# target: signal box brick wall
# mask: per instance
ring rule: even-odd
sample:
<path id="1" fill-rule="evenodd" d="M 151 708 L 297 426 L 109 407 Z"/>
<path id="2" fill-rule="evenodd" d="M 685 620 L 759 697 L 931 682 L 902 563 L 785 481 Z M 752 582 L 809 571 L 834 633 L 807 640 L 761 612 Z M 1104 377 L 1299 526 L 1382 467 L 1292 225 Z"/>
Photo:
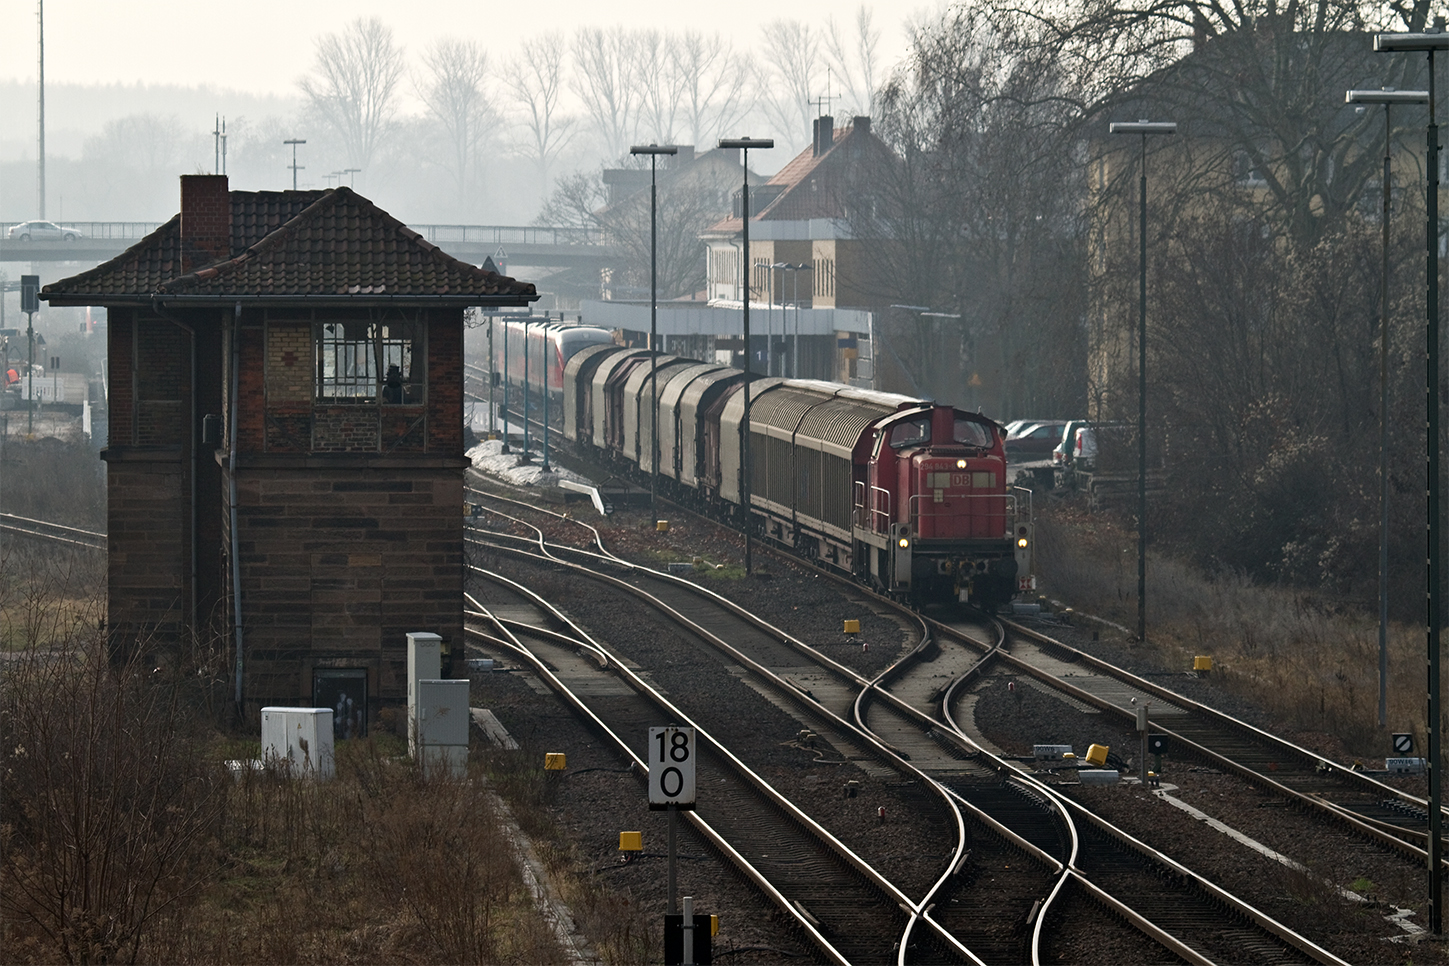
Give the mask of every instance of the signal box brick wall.
<path id="1" fill-rule="evenodd" d="M 189 405 L 189 347 L 182 349 L 182 331 L 162 320 L 139 321 L 133 311 L 112 312 L 109 325 L 110 401 L 109 439 L 102 457 L 108 464 L 108 623 L 113 636 L 174 639 L 188 620 L 185 604 L 190 596 L 187 548 L 191 540 L 184 426 Z"/>
<path id="2" fill-rule="evenodd" d="M 365 668 L 372 698 L 388 704 L 405 700 L 406 632 L 438 632 L 447 647 L 462 649 L 463 535 L 463 323 L 461 309 L 422 310 L 416 317 L 425 324 L 424 401 L 420 405 L 330 404 L 317 400 L 316 330 L 327 321 L 359 320 L 358 309 L 282 309 L 244 311 L 239 323 L 238 525 L 242 612 L 246 640 L 248 708 L 311 701 L 312 670 L 319 667 Z"/>
<path id="3" fill-rule="evenodd" d="M 310 702 L 312 670 L 317 667 L 367 668 L 370 694 L 388 704 L 406 700 L 406 633 L 424 628 L 456 647 L 462 644 L 463 547 L 462 532 L 463 472 L 454 466 L 416 466 L 398 460 L 382 466 L 251 468 L 244 462 L 239 472 L 238 513 L 243 612 L 247 643 L 249 704 Z"/>
<path id="4" fill-rule="evenodd" d="M 107 462 L 108 568 L 108 623 L 113 639 L 128 638 L 172 643 L 188 631 L 203 637 L 217 633 L 217 623 L 222 617 L 225 560 L 218 553 L 222 530 L 214 506 L 220 498 L 220 469 L 189 430 L 199 412 L 217 412 L 222 404 L 218 380 L 205 377 L 218 363 L 216 313 L 166 318 L 145 310 L 116 308 L 110 312 L 108 352 L 110 401 L 107 446 L 101 457 Z M 191 378 L 193 352 L 197 362 L 198 379 Z"/>

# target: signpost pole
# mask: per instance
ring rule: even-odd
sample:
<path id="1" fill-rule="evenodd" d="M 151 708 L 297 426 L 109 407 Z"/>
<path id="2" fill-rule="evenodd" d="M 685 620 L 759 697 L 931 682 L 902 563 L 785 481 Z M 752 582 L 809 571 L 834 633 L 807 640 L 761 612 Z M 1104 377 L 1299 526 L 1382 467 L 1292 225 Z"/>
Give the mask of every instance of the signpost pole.
<path id="1" fill-rule="evenodd" d="M 667 806 L 668 818 L 667 848 L 668 852 L 667 890 L 668 894 L 668 913 L 673 916 L 677 910 L 677 856 L 676 835 L 678 815 L 678 808 L 674 805 Z"/>
<path id="2" fill-rule="evenodd" d="M 696 793 L 696 771 L 695 764 L 696 732 L 693 727 L 670 726 L 649 728 L 647 746 L 649 804 L 650 810 L 665 810 L 668 814 L 667 848 L 668 852 L 667 892 L 669 917 L 675 915 L 677 908 L 677 833 L 678 812 L 681 808 L 694 809 Z"/>

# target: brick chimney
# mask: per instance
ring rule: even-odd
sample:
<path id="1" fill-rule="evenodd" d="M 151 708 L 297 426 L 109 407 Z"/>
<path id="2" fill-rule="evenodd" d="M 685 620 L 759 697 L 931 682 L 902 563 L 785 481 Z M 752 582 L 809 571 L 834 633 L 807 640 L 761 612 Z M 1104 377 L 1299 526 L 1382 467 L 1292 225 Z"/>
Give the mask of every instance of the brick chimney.
<path id="1" fill-rule="evenodd" d="M 182 274 L 188 274 L 231 256 L 231 214 L 228 179 L 225 175 L 181 175 L 181 228 Z"/>
<path id="2" fill-rule="evenodd" d="M 834 138 L 833 134 L 834 124 L 833 116 L 825 115 L 818 118 L 814 121 L 813 155 L 817 157 L 829 151 L 833 145 Z"/>
<path id="3" fill-rule="evenodd" d="M 871 130 L 871 118 L 868 116 L 855 116 L 853 119 L 853 128 L 858 131 L 864 134 L 869 134 Z"/>

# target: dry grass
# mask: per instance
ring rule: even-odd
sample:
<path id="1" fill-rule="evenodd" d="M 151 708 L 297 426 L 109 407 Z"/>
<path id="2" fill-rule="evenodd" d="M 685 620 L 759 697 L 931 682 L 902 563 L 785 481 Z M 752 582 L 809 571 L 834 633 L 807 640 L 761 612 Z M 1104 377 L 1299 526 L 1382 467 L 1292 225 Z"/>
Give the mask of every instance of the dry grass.
<path id="1" fill-rule="evenodd" d="M 99 605 L 62 592 L 44 573 L 22 580 L 8 573 L 5 622 L 11 641 L 0 680 L 0 944 L 7 962 L 335 963 L 340 962 L 559 963 L 564 957 L 524 885 L 479 766 L 464 781 L 428 778 L 403 757 L 402 739 L 386 733 L 339 745 L 335 781 L 289 781 L 259 772 L 232 779 L 222 761 L 257 755 L 257 738 L 225 731 L 213 648 L 137 651 L 126 661 L 109 652 L 94 623 L 72 619 Z M 522 774 L 515 783 L 524 797 L 541 795 Z"/>
<path id="2" fill-rule="evenodd" d="M 1149 552 L 1147 574 L 1148 645 L 1165 666 L 1189 669 L 1196 654 L 1213 657 L 1214 671 L 1231 689 L 1273 711 L 1286 728 L 1322 734 L 1340 742 L 1344 754 L 1382 759 L 1389 746 L 1389 732 L 1412 731 L 1420 749 L 1426 748 L 1425 631 L 1421 628 L 1390 624 L 1388 639 L 1389 668 L 1387 729 L 1378 727 L 1378 615 L 1313 592 L 1256 586 L 1234 575 L 1205 575 L 1173 559 Z M 1070 505 L 1056 505 L 1045 514 L 1038 532 L 1038 563 L 1046 592 L 1080 609 L 1134 629 L 1137 621 L 1137 537 L 1106 515 L 1089 515 Z"/>

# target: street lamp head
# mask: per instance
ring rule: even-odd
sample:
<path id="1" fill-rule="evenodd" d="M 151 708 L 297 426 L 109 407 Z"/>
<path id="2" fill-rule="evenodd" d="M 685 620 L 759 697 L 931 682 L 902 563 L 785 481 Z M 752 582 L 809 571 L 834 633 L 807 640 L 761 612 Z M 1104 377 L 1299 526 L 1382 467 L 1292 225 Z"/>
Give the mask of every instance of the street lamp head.
<path id="1" fill-rule="evenodd" d="M 663 145 L 651 144 L 649 145 L 637 145 L 630 148 L 630 155 L 675 155 L 679 152 L 677 146 L 671 145 Z"/>
<path id="2" fill-rule="evenodd" d="M 1428 102 L 1428 92 L 1416 90 L 1350 90 L 1346 91 L 1345 103 L 1352 104 L 1422 104 Z"/>
<path id="3" fill-rule="evenodd" d="M 1435 32 L 1431 33 L 1383 33 L 1374 35 L 1374 51 L 1379 52 L 1432 51 L 1449 49 L 1449 33 Z"/>
<path id="4" fill-rule="evenodd" d="M 1176 134 L 1178 125 L 1174 122 L 1151 122 L 1144 119 L 1136 122 L 1110 122 L 1109 127 L 1109 133 L 1116 134 Z"/>
<path id="5" fill-rule="evenodd" d="M 761 139 L 746 137 L 733 139 L 723 138 L 718 141 L 717 147 L 721 149 L 762 149 L 775 147 L 773 139 Z"/>

